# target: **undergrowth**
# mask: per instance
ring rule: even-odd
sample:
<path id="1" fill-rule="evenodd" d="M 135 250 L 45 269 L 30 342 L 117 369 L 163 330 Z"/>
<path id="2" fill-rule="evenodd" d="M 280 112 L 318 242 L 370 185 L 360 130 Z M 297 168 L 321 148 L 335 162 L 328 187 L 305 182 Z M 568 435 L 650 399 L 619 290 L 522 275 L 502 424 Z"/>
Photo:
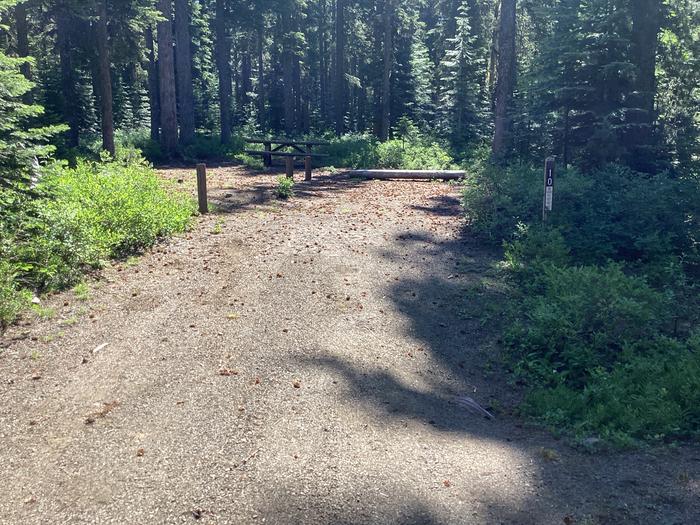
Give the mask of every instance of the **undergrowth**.
<path id="1" fill-rule="evenodd" d="M 541 223 L 542 171 L 523 167 L 504 169 L 484 164 L 473 170 L 464 190 L 465 212 L 473 230 L 487 240 L 505 243 L 504 271 L 512 286 L 514 302 L 502 337 L 507 363 L 516 378 L 527 386 L 527 394 L 521 412 L 559 433 L 568 435 L 581 443 L 601 442 L 624 447 L 692 438 L 700 435 L 700 335 L 697 313 L 697 292 L 700 189 L 697 180 L 680 178 L 665 173 L 647 176 L 617 165 L 584 174 L 573 170 L 558 175 L 553 209 L 546 226 Z"/>
<path id="2" fill-rule="evenodd" d="M 329 155 L 329 164 L 336 167 L 369 169 L 373 168 L 388 169 L 449 169 L 454 165 L 454 161 L 447 149 L 436 140 L 419 132 L 418 128 L 406 119 L 402 119 L 392 139 L 382 143 L 375 137 L 368 134 L 349 134 L 338 138 L 334 137 L 330 138 L 331 145 L 323 147 L 323 152 Z"/>
<path id="3" fill-rule="evenodd" d="M 278 198 L 286 200 L 294 196 L 294 182 L 293 178 L 289 177 L 283 175 L 277 178 L 277 185 L 275 189 L 275 194 Z"/>
<path id="4" fill-rule="evenodd" d="M 150 166 L 137 155 L 126 151 L 117 160 L 104 162 L 79 161 L 74 169 L 61 162 L 56 162 L 46 167 L 35 191 L 38 197 L 19 196 L 20 202 L 15 202 L 11 221 L 4 221 L 0 227 L 0 295 L 3 299 L 0 318 L 3 325 L 11 323 L 26 305 L 27 292 L 38 293 L 65 288 L 79 282 L 86 271 L 100 267 L 106 259 L 123 257 L 151 246 L 159 239 L 186 230 L 195 209 L 190 199 L 174 191 L 169 191 Z"/>

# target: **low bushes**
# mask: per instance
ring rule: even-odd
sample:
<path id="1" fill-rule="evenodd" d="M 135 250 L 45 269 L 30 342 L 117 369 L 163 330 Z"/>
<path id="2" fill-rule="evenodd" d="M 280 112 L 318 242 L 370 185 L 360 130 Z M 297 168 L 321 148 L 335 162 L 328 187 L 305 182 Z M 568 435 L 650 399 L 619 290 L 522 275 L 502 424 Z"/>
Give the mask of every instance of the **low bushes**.
<path id="1" fill-rule="evenodd" d="M 4 329 L 11 322 L 30 304 L 31 294 L 25 290 L 20 290 L 17 283 L 16 278 L 17 269 L 7 261 L 0 260 L 0 328 Z"/>
<path id="2" fill-rule="evenodd" d="M 698 260 L 697 243 L 700 226 L 700 191 L 696 180 L 674 179 L 666 174 L 651 175 L 638 173 L 618 165 L 611 166 L 586 174 L 574 170 L 564 171 L 557 176 L 554 200 L 555 211 L 550 214 L 549 224 L 560 229 L 576 260 L 583 263 L 600 263 L 610 259 L 646 263 L 657 262 L 672 254 L 683 257 L 685 263 L 694 264 Z M 464 202 L 467 215 L 475 231 L 497 241 L 510 238 L 518 223 L 535 224 L 540 221 L 542 206 L 542 170 L 522 167 L 506 169 L 489 166 L 470 175 L 464 191 Z"/>
<path id="3" fill-rule="evenodd" d="M 294 179 L 286 176 L 281 176 L 277 178 L 277 185 L 275 189 L 275 193 L 278 198 L 286 200 L 294 196 Z"/>
<path id="4" fill-rule="evenodd" d="M 408 141 L 401 139 L 394 139 L 378 145 L 378 167 L 389 169 L 449 169 L 454 163 L 452 156 L 437 143 L 428 140 Z"/>
<path id="5" fill-rule="evenodd" d="M 697 271 L 698 207 L 700 192 L 697 181 L 671 178 L 668 174 L 642 175 L 620 166 L 610 166 L 586 175 L 573 170 L 560 174 L 555 191 L 555 208 L 545 227 L 541 223 L 541 171 L 522 167 L 505 170 L 487 165 L 473 174 L 463 193 L 466 212 L 474 230 L 486 238 L 505 240 L 504 269 L 513 286 L 513 311 L 503 337 L 508 364 L 528 389 L 522 412 L 556 430 L 571 435 L 587 444 L 597 439 L 621 446 L 691 437 L 700 434 L 700 353 L 695 284 Z"/>
<path id="6" fill-rule="evenodd" d="M 329 163 L 335 167 L 358 168 L 411 169 L 449 169 L 454 163 L 453 157 L 439 144 L 413 131 L 410 135 L 394 139 L 381 143 L 374 137 L 364 134 L 351 134 L 338 138 L 332 138 L 330 146 L 325 146 L 323 152 L 329 155 Z"/>
<path id="7" fill-rule="evenodd" d="M 334 137 L 329 139 L 330 145 L 322 147 L 322 153 L 329 155 L 328 159 L 323 161 L 336 167 L 353 168 L 364 168 L 377 166 L 378 160 L 377 148 L 379 143 L 376 138 L 368 134 L 348 134 L 338 138 Z"/>
<path id="8" fill-rule="evenodd" d="M 105 259 L 124 256 L 151 246 L 158 239 L 185 230 L 195 209 L 189 198 L 167 191 L 151 167 L 142 160 L 133 156 L 126 156 L 112 162 L 98 163 L 79 161 L 75 168 L 68 168 L 64 163 L 55 163 L 47 167 L 37 191 L 40 198 L 27 198 L 13 215 L 13 224 L 0 228 L 0 294 L 6 297 L 13 295 L 19 298 L 13 304 L 19 305 L 23 294 L 18 290 L 27 289 L 39 292 L 67 287 L 78 281 L 86 270 L 99 267 Z M 12 321 L 22 306 L 3 306 L 0 316 L 5 324 Z"/>
<path id="9" fill-rule="evenodd" d="M 677 439 L 691 439 L 699 435 L 700 419 L 700 346 L 695 338 L 687 342 L 681 342 L 670 339 L 658 339 L 646 348 L 630 350 L 627 358 L 608 369 L 600 368 L 592 370 L 590 379 L 583 388 L 573 388 L 564 384 L 548 387 L 536 386 L 531 389 L 522 411 L 557 431 L 569 431 L 580 443 L 587 444 L 597 439 L 622 447 L 631 447 L 646 443 L 659 443 Z"/>
<path id="10" fill-rule="evenodd" d="M 249 155 L 244 153 L 241 153 L 234 156 L 234 159 L 241 163 L 247 167 L 256 170 L 263 170 L 265 167 L 263 160 L 260 158 Z"/>
<path id="11" fill-rule="evenodd" d="M 232 159 L 237 155 L 242 152 L 246 145 L 242 137 L 238 135 L 232 136 L 231 142 L 227 144 L 222 144 L 218 135 L 211 135 L 197 134 L 191 143 L 180 147 L 174 156 L 175 160 L 191 163 L 199 161 L 213 160 L 220 161 Z M 162 164 L 172 160 L 162 149 L 158 141 L 152 140 L 148 129 L 138 129 L 134 130 L 118 130 L 115 135 L 115 143 L 118 156 L 123 156 L 124 152 L 138 150 L 150 162 L 157 164 Z M 87 146 L 82 153 L 99 159 L 101 150 L 101 138 L 95 137 Z M 67 158 L 76 158 L 75 154 L 67 156 Z"/>

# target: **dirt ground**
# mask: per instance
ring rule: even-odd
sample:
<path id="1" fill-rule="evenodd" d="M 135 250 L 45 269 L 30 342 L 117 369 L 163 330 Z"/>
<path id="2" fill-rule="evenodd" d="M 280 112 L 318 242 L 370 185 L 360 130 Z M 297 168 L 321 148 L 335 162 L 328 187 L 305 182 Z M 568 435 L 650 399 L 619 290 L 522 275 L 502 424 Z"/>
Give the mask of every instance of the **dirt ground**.
<path id="1" fill-rule="evenodd" d="M 229 167 L 210 170 L 210 192 L 218 212 L 198 219 L 192 232 L 157 247 L 140 259 L 123 261 L 105 270 L 85 294 L 63 293 L 43 300 L 42 315 L 9 330 L 0 341 L 0 523 L 125 523 L 464 524 L 689 524 L 700 523 L 700 447 L 695 445 L 621 453 L 585 453 L 512 415 L 519 393 L 500 373 L 493 338 L 500 314 L 486 306 L 485 295 L 501 293 L 492 268 L 497 256 L 464 235 L 458 187 L 443 183 L 358 181 L 339 174 L 318 174 L 313 183 L 297 183 L 297 196 L 286 203 L 273 198 L 274 177 Z M 495 414 L 494 421 L 481 417 L 454 401 L 465 394 Z M 191 192 L 194 186 L 193 170 L 168 170 L 163 174 Z"/>

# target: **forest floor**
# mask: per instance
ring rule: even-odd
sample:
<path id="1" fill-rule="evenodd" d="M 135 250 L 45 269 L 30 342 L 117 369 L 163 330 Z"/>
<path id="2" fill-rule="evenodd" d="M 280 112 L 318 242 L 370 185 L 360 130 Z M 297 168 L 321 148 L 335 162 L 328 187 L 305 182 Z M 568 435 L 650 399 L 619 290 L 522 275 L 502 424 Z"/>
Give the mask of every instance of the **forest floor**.
<path id="1" fill-rule="evenodd" d="M 503 293 L 493 268 L 499 256 L 465 235 L 458 186 L 441 183 L 359 181 L 340 175 L 321 174 L 311 183 L 297 183 L 296 196 L 287 202 L 274 199 L 275 178 L 232 167 L 210 169 L 210 190 L 217 212 L 198 219 L 191 233 L 162 244 L 140 258 L 113 264 L 90 284 L 89 293 L 66 292 L 43 300 L 41 315 L 9 330 L 0 342 L 0 522 L 5 523 L 348 523 L 416 524 L 475 523 L 545 524 L 700 523 L 700 447 L 691 445 L 631 452 L 583 453 L 513 415 L 519 393 L 499 369 L 495 339 L 500 315 L 490 299 Z M 493 420 L 484 419 L 454 401 L 465 394 L 496 414 Z M 189 192 L 195 188 L 193 170 L 163 170 Z"/>

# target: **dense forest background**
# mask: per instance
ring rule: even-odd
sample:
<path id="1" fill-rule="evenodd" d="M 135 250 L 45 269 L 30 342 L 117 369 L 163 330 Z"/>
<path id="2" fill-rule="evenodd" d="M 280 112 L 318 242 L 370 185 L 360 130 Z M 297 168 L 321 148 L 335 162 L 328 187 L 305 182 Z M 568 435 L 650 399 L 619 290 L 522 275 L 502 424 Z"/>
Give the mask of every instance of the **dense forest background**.
<path id="1" fill-rule="evenodd" d="M 68 124 L 59 144 L 62 153 L 82 147 L 101 133 L 103 149 L 114 153 L 114 133 L 146 129 L 167 158 L 195 141 L 197 134 L 216 135 L 227 144 L 234 134 L 260 132 L 293 135 L 334 133 L 370 133 L 385 141 L 409 122 L 448 146 L 457 159 L 467 158 L 476 150 L 489 145 L 497 157 L 531 161 L 555 153 L 564 164 L 594 167 L 615 160 L 647 172 L 665 169 L 690 169 L 698 159 L 699 116 L 698 2 L 691 0 L 435 0 L 291 0 L 28 0 L 5 12 L 2 45 L 11 55 L 34 58 L 22 66 L 23 74 L 37 84 L 24 98 L 45 107 L 42 124 Z"/>

